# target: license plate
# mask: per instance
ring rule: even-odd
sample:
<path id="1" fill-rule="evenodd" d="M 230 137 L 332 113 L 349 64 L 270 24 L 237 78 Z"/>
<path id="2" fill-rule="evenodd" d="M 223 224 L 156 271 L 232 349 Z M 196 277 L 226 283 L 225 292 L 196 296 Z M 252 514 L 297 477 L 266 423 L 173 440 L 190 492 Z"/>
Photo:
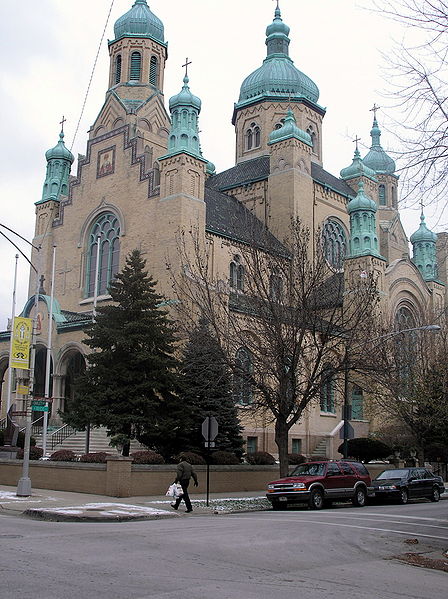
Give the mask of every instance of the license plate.
<path id="1" fill-rule="evenodd" d="M 279 497 L 279 501 L 287 501 L 287 498 L 285 497 Z"/>

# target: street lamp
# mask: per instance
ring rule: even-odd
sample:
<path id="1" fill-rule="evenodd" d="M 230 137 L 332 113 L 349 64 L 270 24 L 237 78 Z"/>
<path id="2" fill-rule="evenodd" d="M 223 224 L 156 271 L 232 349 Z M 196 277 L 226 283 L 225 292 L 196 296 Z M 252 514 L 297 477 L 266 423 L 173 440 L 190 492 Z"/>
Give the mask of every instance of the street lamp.
<path id="1" fill-rule="evenodd" d="M 349 400 L 349 350 L 346 344 L 344 360 L 344 393 L 343 416 L 343 457 L 347 459 L 348 455 L 349 423 L 351 416 L 351 406 Z M 440 325 L 431 324 L 418 327 L 409 328 L 395 331 L 379 337 L 367 340 L 366 343 L 381 341 L 403 334 L 412 332 L 429 331 L 437 332 L 441 330 Z"/>

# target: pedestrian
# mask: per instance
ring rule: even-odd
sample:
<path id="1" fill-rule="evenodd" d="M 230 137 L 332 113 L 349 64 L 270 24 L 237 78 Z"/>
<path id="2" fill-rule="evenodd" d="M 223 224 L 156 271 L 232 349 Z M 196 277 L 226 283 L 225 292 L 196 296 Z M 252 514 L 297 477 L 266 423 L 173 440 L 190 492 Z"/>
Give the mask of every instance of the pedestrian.
<path id="1" fill-rule="evenodd" d="M 183 498 L 186 508 L 186 513 L 193 512 L 192 507 L 188 492 L 188 488 L 191 478 L 193 478 L 195 487 L 198 487 L 198 479 L 193 467 L 187 460 L 186 455 L 182 454 L 179 457 L 179 463 L 177 466 L 176 478 L 174 483 L 180 483 L 183 491 L 183 495 L 177 498 L 175 502 L 170 505 L 173 509 L 177 510 Z"/>

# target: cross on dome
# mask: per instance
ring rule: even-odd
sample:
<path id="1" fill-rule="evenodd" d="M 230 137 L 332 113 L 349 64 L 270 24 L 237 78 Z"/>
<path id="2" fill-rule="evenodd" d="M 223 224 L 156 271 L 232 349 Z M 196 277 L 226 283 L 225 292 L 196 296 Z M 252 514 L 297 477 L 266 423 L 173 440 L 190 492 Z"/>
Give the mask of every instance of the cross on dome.
<path id="1" fill-rule="evenodd" d="M 64 124 L 66 121 L 65 116 L 63 116 L 61 122 L 58 124 L 61 124 L 62 131 L 64 131 Z"/>
<path id="2" fill-rule="evenodd" d="M 192 62 L 191 60 L 190 62 L 187 56 L 185 64 L 182 65 L 182 67 L 185 67 L 185 77 L 188 77 L 188 66 L 193 63 Z"/>
<path id="3" fill-rule="evenodd" d="M 353 141 L 356 145 L 356 151 L 358 151 L 358 142 L 361 141 L 361 138 L 360 138 L 356 135 L 354 140 Z"/>
<path id="4" fill-rule="evenodd" d="M 374 118 L 376 121 L 376 115 L 377 111 L 382 107 L 377 106 L 375 102 L 374 105 L 370 110 L 371 111 L 374 113 Z"/>

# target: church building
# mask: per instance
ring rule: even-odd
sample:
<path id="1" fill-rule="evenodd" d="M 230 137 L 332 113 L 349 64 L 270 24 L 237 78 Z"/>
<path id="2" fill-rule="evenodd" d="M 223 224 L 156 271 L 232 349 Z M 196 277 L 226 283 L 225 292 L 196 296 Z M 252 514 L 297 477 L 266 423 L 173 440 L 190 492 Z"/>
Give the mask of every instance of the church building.
<path id="1" fill-rule="evenodd" d="M 236 91 L 232 120 L 235 131 L 235 166 L 217 174 L 213 163 L 201 153 L 198 122 L 202 105 L 186 72 L 178 94 L 164 101 L 164 76 L 168 63 L 164 25 L 149 7 L 150 0 L 129 0 L 129 11 L 117 20 L 108 49 L 110 58 L 109 79 L 105 100 L 89 132 L 85 154 L 78 159 L 76 172 L 71 172 L 75 158 L 65 145 L 63 129 L 55 146 L 46 152 L 47 168 L 41 197 L 35 204 L 35 230 L 31 260 L 39 269 L 30 271 L 29 298 L 20 315 L 38 319 L 34 395 L 44 396 L 48 327 L 52 327 L 50 426 L 63 426 L 59 413 L 70 401 L 76 376 L 86 365 L 85 327 L 91 323 L 95 309 L 109 300 L 108 285 L 133 249 L 141 249 L 149 272 L 158 283 L 158 292 L 173 300 L 172 282 L 166 263 L 176 264 L 176 236 L 179 231 L 194 226 L 212 249 L 213 268 L 233 291 L 244 292 L 244 265 L 239 247 L 249 240 L 242 224 L 250 218 L 282 243 L 292 217 L 299 217 L 315 236 L 321 235 L 328 265 L 336 273 L 343 273 L 345 268 L 361 268 L 367 259 L 374 264 L 389 320 L 410 328 L 423 322 L 425 314 L 441 312 L 445 306 L 446 248 L 426 226 L 423 210 L 419 229 L 410 236 L 412 251 L 398 211 L 398 182 L 395 161 L 382 149 L 379 117 L 374 105 L 370 150 L 363 158 L 357 145 L 352 162 L 337 175 L 327 172 L 322 159 L 325 110 L 319 102 L 319 90 L 315 82 L 300 70 L 289 53 L 290 29 L 277 6 L 265 32 L 266 56 L 261 53 L 264 32 L 260 31 L 260 67 L 247 76 Z M 341 426 L 341 400 L 333 388 L 290 432 L 289 452 L 337 458 Z M 268 451 L 276 455 L 272 427 L 250 417 L 250 398 L 238 397 L 244 415 L 246 451 Z M 352 424 L 356 436 L 368 436 L 369 426 L 362 389 L 355 385 L 351 389 Z M 2 380 L 2 418 L 5 414 L 10 331 L 0 332 L 0 373 Z M 12 384 L 12 402 L 25 398 L 18 393 L 19 376 Z M 55 289 L 50 323 L 50 285 Z M 251 361 L 243 347 L 238 359 Z M 52 279 L 54 247 L 58 250 Z M 36 314 L 34 305 L 37 288 L 39 301 Z M 40 419 L 42 412 L 33 412 L 33 421 Z"/>

